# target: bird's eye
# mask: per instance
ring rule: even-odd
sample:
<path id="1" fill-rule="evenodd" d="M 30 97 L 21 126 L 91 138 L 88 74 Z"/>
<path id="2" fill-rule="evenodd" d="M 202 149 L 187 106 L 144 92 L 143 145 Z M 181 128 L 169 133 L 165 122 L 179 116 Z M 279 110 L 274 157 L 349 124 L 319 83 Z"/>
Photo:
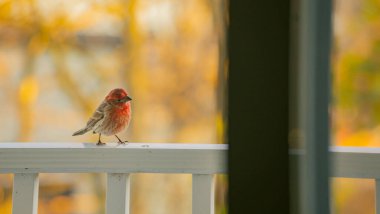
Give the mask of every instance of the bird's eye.
<path id="1" fill-rule="evenodd" d="M 119 99 L 118 98 L 117 102 L 121 102 L 123 100 Z"/>

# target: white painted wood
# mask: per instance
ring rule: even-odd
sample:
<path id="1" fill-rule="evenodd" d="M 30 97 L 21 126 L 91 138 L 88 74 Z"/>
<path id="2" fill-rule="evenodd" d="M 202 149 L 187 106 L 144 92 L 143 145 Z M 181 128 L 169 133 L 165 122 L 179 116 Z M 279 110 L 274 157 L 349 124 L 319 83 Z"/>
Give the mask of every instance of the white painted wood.
<path id="1" fill-rule="evenodd" d="M 362 178 L 380 178 L 380 148 L 356 147 L 330 147 L 331 165 L 330 177 Z M 298 160 L 304 158 L 305 150 L 291 150 L 289 154 L 291 162 L 301 161 L 305 160 Z"/>
<path id="2" fill-rule="evenodd" d="M 376 214 L 380 214 L 380 179 L 375 179 L 375 199 L 376 205 L 375 203 L 376 208 L 375 211 L 376 209 Z"/>
<path id="3" fill-rule="evenodd" d="M 99 146 L 89 143 L 0 143 L 0 173 L 14 173 L 65 172 L 88 172 L 133 173 L 179 173 L 206 174 L 227 173 L 226 158 L 226 154 L 228 149 L 227 145 L 213 144 L 158 144 L 130 143 L 124 146 L 123 145 L 111 144 L 104 146 Z M 331 177 L 337 177 L 360 178 L 380 178 L 380 148 L 352 147 L 330 147 L 330 154 L 332 158 Z M 304 151 L 291 150 L 290 154 L 292 159 L 296 159 L 301 158 Z"/>
<path id="4" fill-rule="evenodd" d="M 130 175 L 126 173 L 108 173 L 107 176 L 107 181 L 106 204 L 106 214 L 129 214 L 130 194 Z"/>
<path id="5" fill-rule="evenodd" d="M 359 178 L 380 178 L 380 148 L 351 147 L 332 147 L 330 150 L 330 154 L 332 158 L 331 176 L 336 177 Z"/>
<path id="6" fill-rule="evenodd" d="M 215 184 L 215 176 L 211 174 L 193 174 L 192 179 L 192 213 L 195 214 L 214 214 L 214 198 L 215 190 L 214 192 Z"/>
<path id="7" fill-rule="evenodd" d="M 226 161 L 227 145 L 215 144 L 176 144 L 178 143 L 166 144 L 130 143 L 126 145 L 120 145 L 113 143 L 108 144 L 105 146 L 97 146 L 93 143 L 0 143 L 0 173 L 32 173 L 47 172 L 51 173 L 56 172 L 60 173 L 73 172 L 95 172 L 118 173 L 192 173 L 202 174 L 227 173 Z"/>
<path id="8" fill-rule="evenodd" d="M 39 181 L 37 173 L 18 173 L 14 175 L 13 193 L 13 197 L 12 214 L 37 214 L 38 202 L 38 193 Z"/>

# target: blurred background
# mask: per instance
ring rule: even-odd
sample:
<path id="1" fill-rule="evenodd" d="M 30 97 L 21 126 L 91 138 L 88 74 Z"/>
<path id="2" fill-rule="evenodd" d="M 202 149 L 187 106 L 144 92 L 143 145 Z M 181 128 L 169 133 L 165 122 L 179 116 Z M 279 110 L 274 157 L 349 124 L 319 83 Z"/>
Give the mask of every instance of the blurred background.
<path id="1" fill-rule="evenodd" d="M 332 54 L 333 86 L 332 85 L 333 102 L 331 108 L 332 122 L 332 144 L 339 146 L 355 146 L 380 147 L 380 20 L 380 1 L 376 0 L 335 0 L 333 19 L 334 30 Z M 375 214 L 375 188 L 373 180 L 359 179 L 340 179 L 332 179 L 332 206 L 334 213 L 345 214 Z"/>
<path id="2" fill-rule="evenodd" d="M 110 90 L 117 87 L 126 88 L 132 98 L 133 117 L 131 127 L 119 136 L 131 142 L 168 143 L 224 143 L 224 111 L 226 67 L 225 38 L 226 9 L 224 0 L 84 0 L 80 1 L 72 0 L 0 0 L 0 101 L 3 105 L 0 109 L 0 142 L 97 142 L 97 136 L 90 134 L 72 137 L 72 133 L 85 125 L 88 118 Z M 91 214 L 104 213 L 105 174 L 40 174 L 39 214 Z M 172 214 L 191 213 L 191 175 L 151 174 L 133 174 L 132 179 L 132 214 Z M 12 174 L 0 174 L 0 214 L 11 214 L 12 184 Z M 226 213 L 226 176 L 217 176 L 216 213 Z M 114 137 L 103 137 L 104 142 L 116 142 Z"/>
<path id="3" fill-rule="evenodd" d="M 132 96 L 133 118 L 130 128 L 120 136 L 132 142 L 224 143 L 224 111 L 226 68 L 225 35 L 226 9 L 225 0 L 83 0 L 79 2 L 74 0 L 45 1 L 41 0 L 0 0 L 0 101 L 3 105 L 0 109 L 0 142 L 97 142 L 97 136 L 89 134 L 72 138 L 72 133 L 83 126 L 92 112 L 110 90 L 116 87 L 125 87 Z M 333 19 L 334 28 L 332 54 L 332 145 L 380 147 L 380 0 L 335 0 Z M 105 174 L 41 174 L 39 214 L 91 214 L 104 213 Z M 166 214 L 191 213 L 191 175 L 145 174 L 134 174 L 132 178 L 132 213 L 145 214 Z M 375 214 L 374 185 L 373 180 L 359 179 L 333 178 L 331 198 L 333 214 Z M 0 174 L 0 214 L 11 214 L 12 175 Z M 226 178 L 220 175 L 217 179 L 216 204 L 216 213 L 226 213 Z M 116 141 L 112 138 L 104 137 L 105 142 Z"/>

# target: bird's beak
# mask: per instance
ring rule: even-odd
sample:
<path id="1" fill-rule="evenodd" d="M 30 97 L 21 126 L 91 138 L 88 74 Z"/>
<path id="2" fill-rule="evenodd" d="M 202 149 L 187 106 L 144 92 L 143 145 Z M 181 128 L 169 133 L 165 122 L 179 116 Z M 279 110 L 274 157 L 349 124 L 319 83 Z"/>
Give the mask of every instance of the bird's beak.
<path id="1" fill-rule="evenodd" d="M 133 99 L 128 96 L 127 95 L 124 99 L 123 97 L 123 101 L 126 102 L 131 101 Z"/>

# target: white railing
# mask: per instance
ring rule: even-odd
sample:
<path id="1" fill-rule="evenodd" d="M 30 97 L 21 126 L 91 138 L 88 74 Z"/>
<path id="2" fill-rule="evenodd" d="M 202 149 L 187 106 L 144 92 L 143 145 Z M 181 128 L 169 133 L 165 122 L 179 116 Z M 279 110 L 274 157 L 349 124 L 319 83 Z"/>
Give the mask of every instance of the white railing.
<path id="1" fill-rule="evenodd" d="M 98 146 L 88 143 L 0 143 L 0 173 L 14 173 L 13 203 L 12 214 L 37 214 L 38 194 L 38 173 L 75 173 L 79 172 L 88 173 L 92 172 L 107 173 L 106 208 L 106 214 L 124 214 L 129 213 L 130 191 L 130 173 L 171 173 L 192 174 L 192 214 L 209 214 L 214 213 L 214 174 L 227 173 L 226 162 L 227 145 L 209 144 L 160 144 L 130 143 L 126 145 L 108 144 L 104 146 Z"/>
<path id="2" fill-rule="evenodd" d="M 129 213 L 130 191 L 130 173 L 177 173 L 193 175 L 192 194 L 192 213 L 197 214 L 209 214 L 214 212 L 214 174 L 227 173 L 226 161 L 227 145 L 207 144 L 158 144 L 130 143 L 126 145 L 109 144 L 101 147 L 88 143 L 0 143 L 0 173 L 14 173 L 13 204 L 13 214 L 36 214 L 38 201 L 38 173 L 75 173 L 80 172 L 87 173 L 92 172 L 107 173 L 106 210 L 107 214 Z M 331 177 L 359 178 L 374 179 L 376 184 L 376 201 L 377 213 L 380 214 L 380 148 L 346 147 L 332 147 L 330 151 L 332 163 Z M 302 156 L 300 152 L 292 151 L 291 156 L 299 160 Z"/>
<path id="3" fill-rule="evenodd" d="M 331 149 L 333 165 L 332 170 L 332 176 L 336 177 L 355 178 L 360 178 L 375 179 L 375 188 L 376 214 L 380 214 L 380 148 L 351 147 L 332 147 Z"/>
<path id="4" fill-rule="evenodd" d="M 380 214 L 380 148 L 356 147 L 331 147 L 330 150 L 331 165 L 330 169 L 331 173 L 330 172 L 331 177 L 373 179 L 375 180 L 376 188 L 375 186 L 376 198 L 376 214 Z M 290 150 L 290 162 L 292 168 L 302 163 L 303 151 L 301 150 Z"/>

